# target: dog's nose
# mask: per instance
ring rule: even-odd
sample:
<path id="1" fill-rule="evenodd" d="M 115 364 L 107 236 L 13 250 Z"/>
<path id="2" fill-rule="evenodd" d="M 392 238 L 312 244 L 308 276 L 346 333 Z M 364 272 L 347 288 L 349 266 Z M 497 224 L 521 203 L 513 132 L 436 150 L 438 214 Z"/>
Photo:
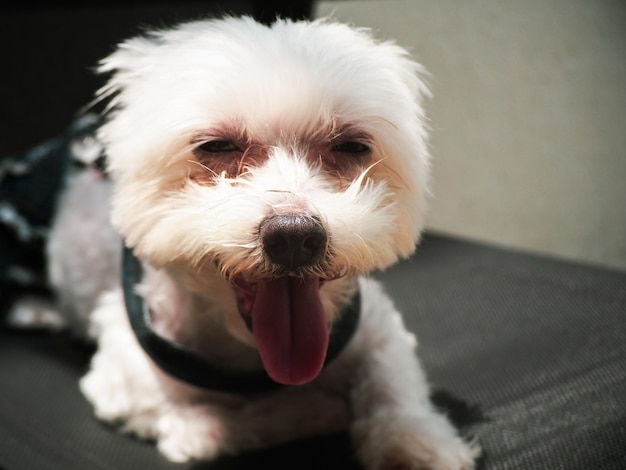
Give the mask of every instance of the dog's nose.
<path id="1" fill-rule="evenodd" d="M 324 253 L 327 241 L 327 235 L 319 219 L 315 217 L 299 215 L 276 215 L 265 219 L 260 225 L 260 235 L 265 253 L 273 261 L 291 270 L 301 267 L 313 265 Z"/>

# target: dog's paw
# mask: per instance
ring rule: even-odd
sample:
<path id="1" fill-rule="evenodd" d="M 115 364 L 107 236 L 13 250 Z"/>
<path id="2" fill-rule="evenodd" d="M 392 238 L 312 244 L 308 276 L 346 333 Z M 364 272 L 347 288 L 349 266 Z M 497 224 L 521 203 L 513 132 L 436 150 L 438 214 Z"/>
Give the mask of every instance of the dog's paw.
<path id="1" fill-rule="evenodd" d="M 27 296 L 16 301 L 9 310 L 6 317 L 6 324 L 14 328 L 25 329 L 47 329 L 53 331 L 61 330 L 67 326 L 63 317 L 53 306 L 51 302 L 45 299 L 33 296 Z"/>
<path id="2" fill-rule="evenodd" d="M 79 386 L 82 393 L 93 406 L 96 417 L 101 420 L 112 423 L 122 421 L 128 417 L 132 410 L 133 403 L 130 395 L 126 392 L 125 387 L 119 385 L 120 380 L 110 380 L 110 376 L 100 369 L 96 368 L 92 368 L 79 382 Z"/>
<path id="3" fill-rule="evenodd" d="M 157 425 L 158 439 L 157 445 L 160 452 L 167 458 L 172 461 L 181 463 L 186 461 L 200 459 L 207 460 L 215 458 L 222 450 L 224 433 L 221 421 L 206 408 L 200 407 L 178 407 L 174 404 L 169 411 L 161 416 Z"/>
<path id="4" fill-rule="evenodd" d="M 475 443 L 469 443 L 460 438 L 444 417 L 432 414 L 425 416 L 402 416 L 398 414 L 381 414 L 376 416 L 356 421 L 352 427 L 352 435 L 358 455 L 367 470 L 470 470 L 475 468 L 475 460 L 480 454 L 480 447 Z"/>
<path id="5" fill-rule="evenodd" d="M 134 434 L 141 438 L 152 439 L 157 435 L 156 422 L 161 410 L 167 407 L 166 398 L 154 378 L 145 370 L 138 369 L 131 373 L 127 370 L 107 360 L 106 356 L 99 351 L 92 360 L 92 367 L 80 381 L 79 385 L 82 393 L 92 405 L 97 419 L 116 425 L 120 425 L 121 430 Z"/>

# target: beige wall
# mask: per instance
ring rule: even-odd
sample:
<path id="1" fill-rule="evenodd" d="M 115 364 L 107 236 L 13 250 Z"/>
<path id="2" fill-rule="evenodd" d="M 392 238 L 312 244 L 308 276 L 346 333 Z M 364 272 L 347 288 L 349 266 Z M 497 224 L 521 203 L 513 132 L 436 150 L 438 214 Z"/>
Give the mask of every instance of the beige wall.
<path id="1" fill-rule="evenodd" d="M 320 2 L 317 16 L 333 15 L 339 19 L 373 28 L 379 37 L 393 39 L 412 50 L 416 58 L 429 69 L 434 97 L 428 108 L 434 130 L 432 137 L 434 198 L 428 221 L 429 228 L 466 237 L 626 269 L 626 2 L 619 0 L 353 0 Z"/>

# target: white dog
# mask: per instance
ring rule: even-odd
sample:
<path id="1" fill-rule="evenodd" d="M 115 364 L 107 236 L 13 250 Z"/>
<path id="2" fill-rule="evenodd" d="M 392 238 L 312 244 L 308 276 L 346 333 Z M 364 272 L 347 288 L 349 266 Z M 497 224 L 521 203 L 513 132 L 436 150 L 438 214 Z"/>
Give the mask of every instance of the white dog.
<path id="1" fill-rule="evenodd" d="M 325 20 L 309 22 L 278 21 L 269 28 L 248 18 L 227 18 L 189 23 L 129 40 L 101 64 L 101 73 L 111 73 L 108 84 L 99 95 L 111 102 L 97 136 L 106 152 L 108 178 L 92 169 L 79 174 L 67 186 L 49 242 L 50 274 L 67 324 L 96 340 L 98 349 L 80 386 L 100 419 L 120 424 L 122 429 L 156 441 L 161 452 L 172 461 L 209 458 L 349 428 L 356 454 L 366 469 L 471 469 L 479 447 L 462 439 L 448 420 L 429 403 L 429 387 L 414 352 L 416 342 L 378 282 L 362 277 L 412 254 L 419 239 L 426 205 L 429 157 L 422 102 L 427 93 L 421 68 L 400 46 L 374 40 L 367 31 Z M 125 251 L 122 287 L 119 261 L 124 243 Z"/>

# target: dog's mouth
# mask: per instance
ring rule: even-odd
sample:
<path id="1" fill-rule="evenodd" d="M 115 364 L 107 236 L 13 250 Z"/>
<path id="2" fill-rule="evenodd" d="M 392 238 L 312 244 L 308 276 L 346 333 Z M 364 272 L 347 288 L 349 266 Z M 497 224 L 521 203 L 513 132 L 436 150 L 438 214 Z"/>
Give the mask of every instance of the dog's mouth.
<path id="1" fill-rule="evenodd" d="M 234 282 L 239 311 L 246 324 L 253 334 L 265 369 L 269 376 L 278 383 L 293 385 L 300 385 L 311 381 L 319 374 L 324 364 L 329 341 L 329 329 L 320 296 L 321 279 L 314 277 L 283 276 L 275 278 L 251 282 L 239 277 Z"/>

